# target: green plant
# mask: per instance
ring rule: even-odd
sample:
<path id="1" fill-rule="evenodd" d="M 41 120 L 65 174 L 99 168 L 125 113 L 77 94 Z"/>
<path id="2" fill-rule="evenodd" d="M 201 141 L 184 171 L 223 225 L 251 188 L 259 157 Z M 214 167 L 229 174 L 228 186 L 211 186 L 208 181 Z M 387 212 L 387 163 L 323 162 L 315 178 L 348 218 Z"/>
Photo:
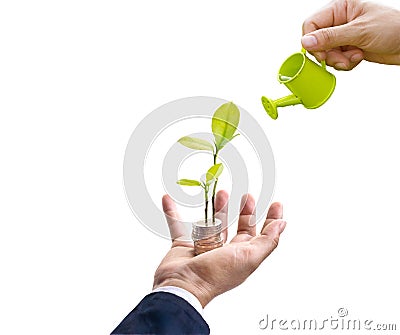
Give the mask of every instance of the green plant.
<path id="1" fill-rule="evenodd" d="M 204 191 L 205 211 L 205 222 L 207 222 L 208 218 L 209 193 L 210 187 L 213 183 L 216 184 L 216 181 L 222 172 L 223 171 L 223 167 L 222 163 L 221 163 L 213 165 L 208 171 L 207 170 L 205 181 L 201 181 L 189 179 L 181 179 L 176 182 L 179 184 L 185 186 L 198 186 L 202 187 Z M 215 217 L 213 217 L 213 222 L 215 221 Z"/>
<path id="2" fill-rule="evenodd" d="M 202 181 L 187 179 L 181 179 L 176 182 L 183 186 L 197 186 L 202 187 L 204 191 L 205 207 L 205 221 L 207 222 L 208 217 L 209 195 L 210 188 L 212 187 L 211 199 L 212 209 L 212 221 L 215 222 L 215 198 L 219 175 L 223 172 L 223 167 L 222 163 L 217 163 L 218 155 L 221 150 L 234 138 L 239 135 L 236 131 L 240 118 L 240 112 L 237 106 L 232 101 L 221 105 L 214 113 L 212 119 L 211 127 L 214 138 L 213 143 L 203 139 L 187 136 L 182 137 L 177 141 L 181 144 L 191 149 L 198 150 L 203 150 L 212 152 L 213 160 L 213 164 L 206 173 L 206 180 Z"/>

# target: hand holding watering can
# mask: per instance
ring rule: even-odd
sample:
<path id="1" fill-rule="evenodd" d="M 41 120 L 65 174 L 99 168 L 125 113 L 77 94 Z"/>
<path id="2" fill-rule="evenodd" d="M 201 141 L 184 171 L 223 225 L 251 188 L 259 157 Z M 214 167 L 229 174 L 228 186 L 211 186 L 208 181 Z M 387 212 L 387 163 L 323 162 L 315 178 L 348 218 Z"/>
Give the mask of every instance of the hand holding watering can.
<path id="1" fill-rule="evenodd" d="M 317 108 L 324 104 L 330 97 L 335 89 L 336 81 L 335 76 L 326 70 L 326 65 L 324 61 L 319 65 L 309 59 L 306 55 L 306 50 L 302 48 L 302 51 L 294 54 L 285 60 L 279 70 L 278 77 L 278 81 L 284 84 L 293 94 L 274 100 L 272 100 L 264 96 L 262 98 L 262 103 L 269 116 L 273 119 L 277 119 L 278 115 L 277 108 L 291 105 L 302 104 L 309 109 Z"/>

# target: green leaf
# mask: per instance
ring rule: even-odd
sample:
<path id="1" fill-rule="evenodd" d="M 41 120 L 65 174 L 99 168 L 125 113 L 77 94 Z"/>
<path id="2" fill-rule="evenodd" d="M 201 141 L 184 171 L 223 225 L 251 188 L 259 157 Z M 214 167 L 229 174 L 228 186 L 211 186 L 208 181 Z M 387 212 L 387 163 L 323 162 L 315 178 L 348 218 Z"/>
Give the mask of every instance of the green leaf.
<path id="1" fill-rule="evenodd" d="M 214 135 L 216 147 L 220 149 L 233 138 L 234 135 L 240 120 L 240 112 L 237 106 L 233 102 L 229 102 L 220 106 L 215 112 L 212 119 L 212 131 Z"/>
<path id="2" fill-rule="evenodd" d="M 208 185 L 210 184 L 220 176 L 223 170 L 223 166 L 222 163 L 221 163 L 213 165 L 207 172 L 206 175 L 206 184 Z"/>
<path id="3" fill-rule="evenodd" d="M 197 150 L 202 150 L 213 151 L 214 149 L 213 145 L 209 142 L 205 140 L 188 136 L 184 136 L 177 141 L 186 147 Z"/>
<path id="4" fill-rule="evenodd" d="M 180 185 L 187 186 L 202 186 L 201 182 L 197 181 L 198 180 L 185 179 L 181 179 L 176 182 L 176 183 Z"/>

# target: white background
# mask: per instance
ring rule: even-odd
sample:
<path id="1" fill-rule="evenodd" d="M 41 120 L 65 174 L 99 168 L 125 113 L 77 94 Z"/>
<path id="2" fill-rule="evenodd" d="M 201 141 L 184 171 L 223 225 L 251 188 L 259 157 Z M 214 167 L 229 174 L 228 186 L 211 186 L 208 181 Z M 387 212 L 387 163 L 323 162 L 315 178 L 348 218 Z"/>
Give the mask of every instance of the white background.
<path id="1" fill-rule="evenodd" d="M 281 108 L 279 120 L 273 121 L 266 115 L 260 103 L 260 95 L 279 97 L 288 91 L 276 81 L 277 69 L 286 57 L 300 49 L 301 24 L 303 20 L 322 5 L 321 1 L 109 1 L 3 1 L 0 6 L 0 253 L 1 257 L 0 334 L 40 333 L 45 334 L 108 334 L 151 288 L 154 272 L 170 243 L 150 233 L 132 215 L 125 198 L 122 181 L 122 166 L 125 146 L 133 130 L 143 117 L 164 103 L 187 96 L 206 95 L 232 100 L 247 110 L 262 124 L 274 150 L 277 174 L 275 200 L 283 201 L 288 225 L 279 247 L 242 286 L 217 298 L 206 307 L 204 315 L 214 334 L 262 334 L 257 322 L 268 314 L 277 318 L 325 318 L 336 315 L 338 307 L 347 307 L 350 317 L 400 324 L 398 255 L 400 178 L 398 102 L 400 67 L 363 63 L 352 72 L 334 72 L 337 78 L 337 89 L 326 105 L 316 110 L 307 110 L 300 106 Z"/>

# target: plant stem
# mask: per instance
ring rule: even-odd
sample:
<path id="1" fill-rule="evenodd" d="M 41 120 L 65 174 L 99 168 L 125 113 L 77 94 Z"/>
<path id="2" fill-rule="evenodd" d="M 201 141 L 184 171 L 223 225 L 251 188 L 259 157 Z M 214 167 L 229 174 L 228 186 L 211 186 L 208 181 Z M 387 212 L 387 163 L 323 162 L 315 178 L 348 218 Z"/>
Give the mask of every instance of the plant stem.
<path id="1" fill-rule="evenodd" d="M 205 221 L 207 227 L 208 221 L 208 202 L 209 204 L 208 197 L 208 187 L 206 187 L 208 186 L 204 187 L 205 201 Z"/>
<path id="2" fill-rule="evenodd" d="M 218 181 L 218 179 L 217 178 L 214 182 L 212 194 L 212 222 L 215 223 L 215 201 L 216 189 Z M 217 147 L 213 156 L 213 164 L 215 165 L 217 160 L 218 152 L 218 150 Z"/>
<path id="3" fill-rule="evenodd" d="M 218 179 L 216 179 L 214 183 L 212 197 L 212 220 L 214 224 L 215 222 L 215 196 L 216 190 Z"/>

